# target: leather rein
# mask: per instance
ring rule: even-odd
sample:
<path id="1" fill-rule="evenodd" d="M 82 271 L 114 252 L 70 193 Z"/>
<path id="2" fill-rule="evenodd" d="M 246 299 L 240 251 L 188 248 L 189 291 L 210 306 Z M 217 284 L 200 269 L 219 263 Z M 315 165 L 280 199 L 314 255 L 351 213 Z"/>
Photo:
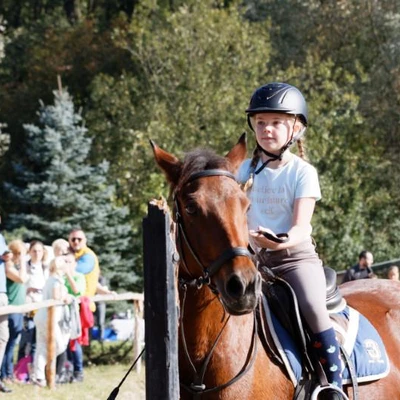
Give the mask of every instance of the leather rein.
<path id="1" fill-rule="evenodd" d="M 185 355 L 194 374 L 194 381 L 189 385 L 181 383 L 181 387 L 193 394 L 193 399 L 198 398 L 203 394 L 219 391 L 231 385 L 241 378 L 252 366 L 255 360 L 257 351 L 257 320 L 255 310 L 253 313 L 253 330 L 251 344 L 249 350 L 249 354 L 244 365 L 237 375 L 225 383 L 208 389 L 204 383 L 205 373 L 215 349 L 230 318 L 230 315 L 225 321 L 199 371 L 196 368 L 190 356 L 187 346 L 185 335 L 183 319 L 185 311 L 186 298 L 188 287 L 192 287 L 198 290 L 204 285 L 209 287 L 214 294 L 218 295 L 218 291 L 211 281 L 211 277 L 218 272 L 223 265 L 230 260 L 236 257 L 241 256 L 252 258 L 251 254 L 246 247 L 232 247 L 227 249 L 215 260 L 207 266 L 203 264 L 191 245 L 185 231 L 177 197 L 178 193 L 176 191 L 173 196 L 175 207 L 175 221 L 177 225 L 176 236 L 176 242 L 178 250 L 180 254 L 180 261 L 191 279 L 179 278 L 179 284 L 180 288 L 183 292 L 182 307 L 180 315 L 180 326 L 182 342 Z M 217 176 L 224 177 L 237 181 L 234 175 L 228 171 L 220 169 L 211 169 L 198 172 L 191 175 L 180 188 L 198 179 Z M 187 248 L 193 258 L 202 270 L 202 275 L 195 278 L 188 268 L 184 257 L 183 246 Z"/>

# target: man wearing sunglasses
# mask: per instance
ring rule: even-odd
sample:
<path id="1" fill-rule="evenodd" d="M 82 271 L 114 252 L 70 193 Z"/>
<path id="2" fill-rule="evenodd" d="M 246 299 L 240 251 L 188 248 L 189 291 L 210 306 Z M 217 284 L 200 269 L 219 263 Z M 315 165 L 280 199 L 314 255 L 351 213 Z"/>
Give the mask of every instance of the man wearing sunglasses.
<path id="1" fill-rule="evenodd" d="M 77 262 L 76 271 L 84 274 L 86 279 L 86 289 L 85 296 L 94 296 L 96 293 L 96 288 L 100 273 L 99 264 L 97 256 L 87 245 L 87 240 L 84 232 L 80 229 L 73 229 L 69 235 L 69 244 L 75 255 L 75 258 Z M 92 311 L 95 311 L 94 302 L 91 307 Z"/>
<path id="2" fill-rule="evenodd" d="M 97 287 L 100 271 L 97 255 L 87 246 L 87 240 L 85 234 L 81 229 L 77 228 L 72 230 L 69 235 L 68 242 L 75 255 L 76 263 L 77 261 L 76 271 L 84 274 L 86 282 L 86 290 L 84 295 L 90 297 L 96 294 Z M 83 382 L 83 355 L 81 346 L 79 343 L 75 343 L 75 349 L 72 353 L 72 359 L 74 367 L 74 381 L 79 382 Z M 90 309 L 93 313 L 96 308 L 93 302 L 90 305 Z"/>

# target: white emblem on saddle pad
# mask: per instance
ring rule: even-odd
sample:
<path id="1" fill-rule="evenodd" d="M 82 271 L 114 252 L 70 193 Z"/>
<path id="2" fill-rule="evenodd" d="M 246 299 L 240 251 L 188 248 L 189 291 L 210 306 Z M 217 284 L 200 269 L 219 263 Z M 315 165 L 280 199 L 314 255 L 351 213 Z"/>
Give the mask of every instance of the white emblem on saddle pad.
<path id="1" fill-rule="evenodd" d="M 385 362 L 382 358 L 382 354 L 379 346 L 377 342 L 371 339 L 367 339 L 363 341 L 363 346 L 368 355 L 370 359 L 369 362 L 372 363 L 376 362 L 381 363 Z"/>

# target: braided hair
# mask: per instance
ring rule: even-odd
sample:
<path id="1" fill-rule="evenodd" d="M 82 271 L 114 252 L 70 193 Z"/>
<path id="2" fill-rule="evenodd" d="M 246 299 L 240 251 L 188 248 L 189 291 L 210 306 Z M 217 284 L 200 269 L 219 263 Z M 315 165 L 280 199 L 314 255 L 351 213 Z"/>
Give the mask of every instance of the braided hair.
<path id="1" fill-rule="evenodd" d="M 248 191 L 252 188 L 254 181 L 254 172 L 259 161 L 261 157 L 261 151 L 258 145 L 253 149 L 253 153 L 249 168 L 249 177 L 246 182 L 242 186 L 244 192 Z M 307 158 L 304 142 L 304 136 L 296 141 L 297 145 L 298 153 L 299 157 L 308 162 L 308 156 Z"/>

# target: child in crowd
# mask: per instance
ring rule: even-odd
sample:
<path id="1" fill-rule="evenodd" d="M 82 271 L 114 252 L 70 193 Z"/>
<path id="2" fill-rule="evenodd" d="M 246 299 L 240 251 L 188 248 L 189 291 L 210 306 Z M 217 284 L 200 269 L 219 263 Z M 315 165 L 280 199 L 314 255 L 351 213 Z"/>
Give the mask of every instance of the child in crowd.
<path id="1" fill-rule="evenodd" d="M 84 275 L 76 271 L 76 263 L 75 256 L 70 247 L 68 241 L 61 238 L 54 241 L 52 244 L 53 251 L 55 256 L 63 257 L 68 265 L 64 278 L 64 283 L 67 290 L 70 295 L 77 297 L 84 295 L 86 288 L 86 280 Z M 65 367 L 68 362 L 68 349 L 67 349 L 57 357 L 56 366 L 56 383 L 62 384 L 71 382 L 72 377 L 69 377 Z M 79 312 L 79 307 L 77 307 L 77 311 Z"/>
<path id="2" fill-rule="evenodd" d="M 39 309 L 34 318 L 37 332 L 37 346 L 34 361 L 34 375 L 33 382 L 42 387 L 46 386 L 45 371 L 47 360 L 48 326 L 48 308 Z M 64 257 L 56 257 L 51 261 L 50 268 L 50 275 L 46 282 L 43 291 L 43 300 L 53 299 L 58 300 L 63 300 L 66 304 L 71 303 L 72 298 L 68 293 L 64 283 L 64 277 L 66 272 L 69 267 Z M 60 324 L 64 318 L 65 306 L 55 306 L 54 331 L 56 346 L 56 356 L 62 353 L 66 350 L 70 336 L 70 332 L 62 329 Z"/>
<path id="3" fill-rule="evenodd" d="M 53 252 L 56 257 L 61 256 L 64 258 L 69 267 L 66 271 L 64 279 L 65 283 L 68 293 L 74 296 L 79 296 L 84 295 L 86 289 L 86 285 L 85 276 L 81 273 L 76 272 L 76 262 L 74 254 L 72 250 L 70 249 L 68 241 L 64 239 L 56 239 L 52 244 Z"/>

